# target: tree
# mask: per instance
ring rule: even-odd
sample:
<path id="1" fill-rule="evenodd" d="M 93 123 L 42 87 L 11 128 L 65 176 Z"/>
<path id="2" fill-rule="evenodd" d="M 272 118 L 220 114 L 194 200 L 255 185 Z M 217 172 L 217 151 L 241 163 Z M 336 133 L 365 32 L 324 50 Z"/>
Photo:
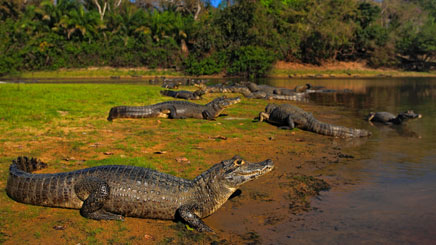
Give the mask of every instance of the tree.
<path id="1" fill-rule="evenodd" d="M 345 57 L 350 55 L 349 51 L 356 27 L 356 23 L 354 22 L 357 5 L 357 1 L 351 0 L 327 0 L 318 2 L 308 12 L 306 21 L 309 23 L 310 31 L 301 43 L 302 55 L 303 61 L 318 64 L 325 60 L 335 60 L 339 58 Z"/>
<path id="2" fill-rule="evenodd" d="M 422 71 L 429 70 L 431 66 L 431 62 L 436 58 L 436 25 L 435 21 L 432 17 L 422 26 L 418 28 L 414 26 L 410 25 L 406 28 L 400 34 L 400 38 L 397 42 L 397 48 L 402 57 L 401 57 L 407 69 Z"/>

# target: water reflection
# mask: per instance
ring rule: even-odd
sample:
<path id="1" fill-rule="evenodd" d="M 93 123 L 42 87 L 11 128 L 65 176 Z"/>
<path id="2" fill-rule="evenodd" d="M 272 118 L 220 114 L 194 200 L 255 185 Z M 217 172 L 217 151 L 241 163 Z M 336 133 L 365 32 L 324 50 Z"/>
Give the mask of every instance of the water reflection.
<path id="1" fill-rule="evenodd" d="M 360 175 L 362 171 L 370 174 L 358 188 L 350 192 L 332 191 L 323 194 L 320 200 L 315 200 L 315 206 L 320 210 L 307 214 L 294 224 L 294 228 L 288 238 L 277 238 L 277 243 L 358 243 L 374 243 L 393 244 L 400 243 L 423 244 L 434 244 L 436 240 L 436 174 L 436 140 L 435 136 L 436 114 L 435 106 L 436 90 L 436 79 L 422 79 L 397 79 L 337 81 L 324 81 L 320 83 L 327 87 L 337 89 L 352 89 L 354 94 L 312 94 L 310 98 L 315 103 L 327 106 L 341 106 L 354 112 L 355 118 L 363 118 L 370 111 L 386 111 L 395 113 L 411 109 L 424 115 L 422 119 L 412 120 L 404 125 L 396 126 L 374 125 L 374 134 L 362 148 L 356 150 L 364 154 L 370 154 L 369 158 L 358 162 L 365 168 L 350 170 L 356 175 Z M 273 81 L 278 86 L 282 81 Z"/>

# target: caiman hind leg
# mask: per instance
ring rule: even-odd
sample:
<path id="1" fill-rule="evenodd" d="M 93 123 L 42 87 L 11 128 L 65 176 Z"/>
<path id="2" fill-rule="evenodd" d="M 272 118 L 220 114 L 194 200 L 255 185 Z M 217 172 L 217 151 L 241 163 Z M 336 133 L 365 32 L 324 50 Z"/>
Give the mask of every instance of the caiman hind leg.
<path id="1" fill-rule="evenodd" d="M 190 226 L 201 232 L 213 232 L 213 230 L 202 221 L 199 216 L 194 213 L 197 208 L 196 205 L 182 205 L 177 211 L 177 212 L 184 221 Z"/>
<path id="2" fill-rule="evenodd" d="M 164 110 L 160 111 L 158 115 L 156 116 L 159 118 L 169 118 L 170 116 L 171 110 L 169 109 Z"/>
<path id="3" fill-rule="evenodd" d="M 123 220 L 123 216 L 111 213 L 103 209 L 104 204 L 108 200 L 110 192 L 110 188 L 108 184 L 104 181 L 100 179 L 93 177 L 87 177 L 75 184 L 74 189 L 76 194 L 83 202 L 82 208 L 80 210 L 80 214 L 84 217 L 97 220 Z"/>
<path id="4" fill-rule="evenodd" d="M 172 106 L 168 108 L 169 109 L 166 109 L 170 111 L 169 116 L 169 118 L 174 119 L 183 119 L 187 118 L 185 116 L 181 116 L 177 114 L 177 111 L 175 106 Z"/>

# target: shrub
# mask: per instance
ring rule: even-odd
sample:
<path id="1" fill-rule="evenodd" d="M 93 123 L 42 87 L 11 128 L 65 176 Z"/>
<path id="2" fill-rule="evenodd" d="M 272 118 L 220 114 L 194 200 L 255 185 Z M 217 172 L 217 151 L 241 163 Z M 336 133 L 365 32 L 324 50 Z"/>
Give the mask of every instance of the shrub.
<path id="1" fill-rule="evenodd" d="M 227 57 L 225 52 L 217 52 L 210 56 L 200 59 L 191 54 L 187 59 L 184 60 L 183 65 L 186 73 L 192 75 L 210 75 L 220 73 L 224 68 L 227 62 Z"/>
<path id="2" fill-rule="evenodd" d="M 275 55 L 270 51 L 265 48 L 256 46 L 250 46 L 244 46 L 237 49 L 232 52 L 230 58 L 230 65 L 227 71 L 228 74 L 235 75 L 243 75 L 247 77 L 259 77 L 264 76 L 271 67 L 273 63 L 276 59 Z"/>
<path id="3" fill-rule="evenodd" d="M 1 55 L 0 58 L 0 76 L 17 72 L 17 64 L 19 63 L 19 59 L 16 57 Z"/>

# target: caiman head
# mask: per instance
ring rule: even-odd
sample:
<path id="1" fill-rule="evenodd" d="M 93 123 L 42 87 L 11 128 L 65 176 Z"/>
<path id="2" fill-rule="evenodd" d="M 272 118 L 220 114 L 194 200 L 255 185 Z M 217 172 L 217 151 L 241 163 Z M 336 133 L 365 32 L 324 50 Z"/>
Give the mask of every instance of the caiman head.
<path id="1" fill-rule="evenodd" d="M 240 102 L 241 101 L 240 97 L 230 98 L 225 97 L 227 96 L 221 96 L 206 104 L 208 106 L 212 106 L 215 111 L 219 113 L 220 112 L 226 108 L 230 106 Z"/>
<path id="2" fill-rule="evenodd" d="M 253 163 L 248 162 L 238 156 L 234 156 L 232 159 L 222 162 L 222 168 L 219 173 L 221 181 L 220 182 L 225 186 L 227 186 L 227 188 L 236 190 L 238 187 L 247 182 L 255 179 L 271 171 L 274 167 L 273 161 L 269 159 L 261 162 Z"/>
<path id="3" fill-rule="evenodd" d="M 416 114 L 413 110 L 409 110 L 399 114 L 398 116 L 403 120 L 411 119 L 422 118 L 422 115 L 420 114 Z"/>
<path id="4" fill-rule="evenodd" d="M 206 91 L 202 89 L 197 89 L 199 90 L 194 91 L 193 94 L 196 98 L 200 99 L 202 96 L 206 94 Z"/>
<path id="5" fill-rule="evenodd" d="M 269 159 L 255 163 L 248 162 L 238 156 L 235 156 L 231 159 L 225 160 L 215 165 L 198 176 L 194 181 L 201 186 L 203 190 L 207 190 L 209 193 L 208 195 L 221 205 L 243 184 L 247 182 L 255 179 L 271 171 L 274 167 L 273 161 Z"/>

